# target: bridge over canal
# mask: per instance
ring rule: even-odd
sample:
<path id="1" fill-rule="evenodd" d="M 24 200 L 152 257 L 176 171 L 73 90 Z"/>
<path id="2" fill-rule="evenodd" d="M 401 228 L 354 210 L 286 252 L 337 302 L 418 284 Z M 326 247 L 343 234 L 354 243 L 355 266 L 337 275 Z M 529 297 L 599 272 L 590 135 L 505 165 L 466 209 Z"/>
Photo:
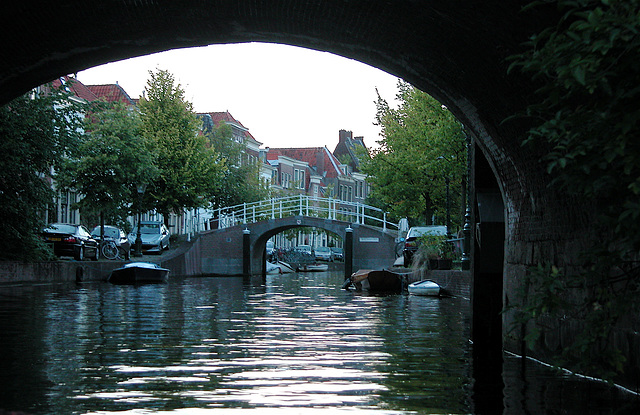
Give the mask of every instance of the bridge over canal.
<path id="1" fill-rule="evenodd" d="M 342 201 L 335 199 L 299 195 L 269 199 L 215 210 L 213 214 L 218 229 L 203 232 L 194 246 L 198 251 L 196 257 L 202 274 L 240 275 L 257 275 L 264 272 L 266 258 L 265 253 L 266 243 L 272 236 L 290 229 L 308 227 L 323 229 L 340 237 L 345 243 L 345 273 L 350 273 L 350 269 L 390 267 L 395 260 L 395 244 L 400 228 L 398 224 L 387 220 L 387 214 L 378 208 L 360 203 Z"/>

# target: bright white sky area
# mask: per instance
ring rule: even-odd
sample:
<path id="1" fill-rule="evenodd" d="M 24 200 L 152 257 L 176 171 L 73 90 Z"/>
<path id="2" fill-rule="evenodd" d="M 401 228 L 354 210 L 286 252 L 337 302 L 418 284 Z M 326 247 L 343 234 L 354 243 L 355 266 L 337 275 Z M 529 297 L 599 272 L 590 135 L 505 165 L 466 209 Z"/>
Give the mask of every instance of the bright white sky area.
<path id="1" fill-rule="evenodd" d="M 376 89 L 392 106 L 396 96 L 398 78 L 368 65 L 332 54 L 284 45 L 257 43 L 214 45 L 205 47 L 174 50 L 102 65 L 78 73 L 78 80 L 87 85 L 117 83 L 133 98 L 138 98 L 146 86 L 150 71 L 161 69 L 170 71 L 185 91 L 186 99 L 193 103 L 195 112 L 215 112 L 228 110 L 234 118 L 241 122 L 264 147 L 304 147 L 327 146 L 332 152 L 338 141 L 338 131 L 342 129 L 353 131 L 354 136 L 363 136 L 366 146 L 376 147 L 381 129 L 374 125 L 376 109 Z"/>

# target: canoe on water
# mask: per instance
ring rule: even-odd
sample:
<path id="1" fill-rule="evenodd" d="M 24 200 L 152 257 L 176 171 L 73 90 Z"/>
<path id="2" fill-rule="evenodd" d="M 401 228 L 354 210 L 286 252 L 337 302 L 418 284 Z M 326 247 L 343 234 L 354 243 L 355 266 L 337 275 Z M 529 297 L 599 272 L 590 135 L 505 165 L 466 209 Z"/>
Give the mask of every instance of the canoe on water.
<path id="1" fill-rule="evenodd" d="M 415 282 L 408 285 L 408 290 L 410 294 L 426 296 L 438 296 L 441 294 L 441 290 L 440 286 L 436 283 L 430 280 L 424 280 Z"/>

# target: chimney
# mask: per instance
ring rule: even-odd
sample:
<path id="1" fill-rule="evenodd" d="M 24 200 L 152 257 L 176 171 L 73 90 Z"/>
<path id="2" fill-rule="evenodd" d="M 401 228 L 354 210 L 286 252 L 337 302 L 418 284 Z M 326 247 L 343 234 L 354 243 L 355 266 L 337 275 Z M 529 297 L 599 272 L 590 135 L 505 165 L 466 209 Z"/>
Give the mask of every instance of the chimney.
<path id="1" fill-rule="evenodd" d="M 352 138 L 352 131 L 347 131 L 342 129 L 340 130 L 339 131 L 339 142 L 346 142 L 347 140 Z"/>

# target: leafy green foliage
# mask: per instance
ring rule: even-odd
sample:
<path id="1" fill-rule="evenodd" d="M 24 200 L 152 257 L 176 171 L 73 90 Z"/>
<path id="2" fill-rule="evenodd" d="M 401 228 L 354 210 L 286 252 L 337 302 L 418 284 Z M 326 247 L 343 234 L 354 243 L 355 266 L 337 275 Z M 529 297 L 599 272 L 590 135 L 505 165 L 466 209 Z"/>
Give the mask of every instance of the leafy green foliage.
<path id="1" fill-rule="evenodd" d="M 79 109 L 69 98 L 69 94 L 64 91 L 51 88 L 51 93 L 19 97 L 0 109 L 0 151 L 3 155 L 3 167 L 0 171 L 0 215 L 3 225 L 0 240 L 0 259 L 40 260 L 49 257 L 49 253 L 42 243 L 39 236 L 44 224 L 40 220 L 54 197 L 48 177 L 52 166 L 58 166 L 64 156 L 73 152 L 78 141 L 81 121 L 78 113 Z"/>
<path id="2" fill-rule="evenodd" d="M 446 235 L 432 234 L 427 233 L 423 235 L 418 238 L 419 244 L 418 250 L 422 256 L 430 259 L 445 258 L 445 252 L 449 253 L 446 243 L 447 237 Z"/>
<path id="3" fill-rule="evenodd" d="M 557 26 L 545 30 L 531 39 L 528 51 L 515 57 L 511 69 L 520 69 L 533 75 L 533 79 L 541 85 L 538 103 L 529 107 L 527 114 L 535 123 L 524 144 L 550 149 L 544 160 L 553 185 L 579 200 L 587 200 L 595 215 L 591 228 L 595 244 L 584 252 L 575 272 L 561 274 L 545 268 L 536 269 L 531 275 L 538 275 L 528 282 L 536 294 L 527 296 L 522 316 L 524 320 L 537 320 L 541 314 L 550 313 L 557 316 L 571 315 L 585 322 L 585 327 L 573 343 L 565 347 L 565 359 L 572 355 L 574 365 L 608 376 L 623 369 L 621 355 L 610 343 L 611 329 L 625 317 L 637 311 L 636 301 L 639 291 L 640 274 L 637 265 L 640 242 L 640 147 L 640 86 L 638 82 L 640 69 L 639 0 L 559 0 L 558 6 L 563 15 Z M 561 301 L 575 287 L 581 292 L 570 305 Z M 577 315 L 570 310 L 579 310 Z"/>
<path id="4" fill-rule="evenodd" d="M 449 111 L 433 98 L 404 82 L 399 82 L 397 98 L 400 104 L 397 109 L 391 108 L 387 101 L 378 95 L 377 105 L 376 124 L 381 126 L 382 139 L 378 141 L 379 147 L 371 149 L 370 158 L 362 157 L 362 171 L 369 175 L 372 186 L 371 199 L 381 202 L 383 209 L 388 211 L 397 218 L 408 217 L 413 224 L 431 224 L 434 214 L 440 223 L 445 223 L 446 205 L 446 179 L 450 179 L 450 209 L 453 225 L 461 224 L 462 218 L 455 214 L 461 197 L 461 185 L 466 168 L 466 149 L 465 136 L 462 126 Z"/>
<path id="5" fill-rule="evenodd" d="M 185 100 L 184 91 L 168 71 L 160 70 L 151 73 L 147 84 L 146 97 L 141 99 L 139 104 L 142 123 L 142 134 L 152 146 L 159 174 L 150 182 L 145 195 L 144 208 L 156 208 L 167 221 L 169 212 L 179 214 L 186 208 L 202 207 L 219 192 L 224 164 L 220 162 L 220 158 L 213 148 L 207 145 L 205 138 L 199 134 L 200 123 L 192 108 L 192 104 Z"/>
<path id="6" fill-rule="evenodd" d="M 55 177 L 61 188 L 74 189 L 83 195 L 82 199 L 77 204 L 84 217 L 96 217 L 102 214 L 106 223 L 115 224 L 122 227 L 131 212 L 130 208 L 137 197 L 136 187 L 138 183 L 151 181 L 158 174 L 150 147 L 141 134 L 141 123 L 137 111 L 120 103 L 109 104 L 104 102 L 99 102 L 92 105 L 85 124 L 86 133 L 78 148 L 78 157 L 64 159 Z"/>
<path id="7" fill-rule="evenodd" d="M 257 201 L 267 197 L 269 191 L 267 186 L 260 181 L 260 164 L 241 159 L 245 154 L 246 145 L 233 140 L 233 134 L 230 126 L 223 122 L 223 123 L 206 134 L 209 144 L 215 151 L 221 164 L 225 166 L 221 176 L 221 180 L 217 191 L 210 200 L 213 208 L 232 206 L 240 203 Z"/>

